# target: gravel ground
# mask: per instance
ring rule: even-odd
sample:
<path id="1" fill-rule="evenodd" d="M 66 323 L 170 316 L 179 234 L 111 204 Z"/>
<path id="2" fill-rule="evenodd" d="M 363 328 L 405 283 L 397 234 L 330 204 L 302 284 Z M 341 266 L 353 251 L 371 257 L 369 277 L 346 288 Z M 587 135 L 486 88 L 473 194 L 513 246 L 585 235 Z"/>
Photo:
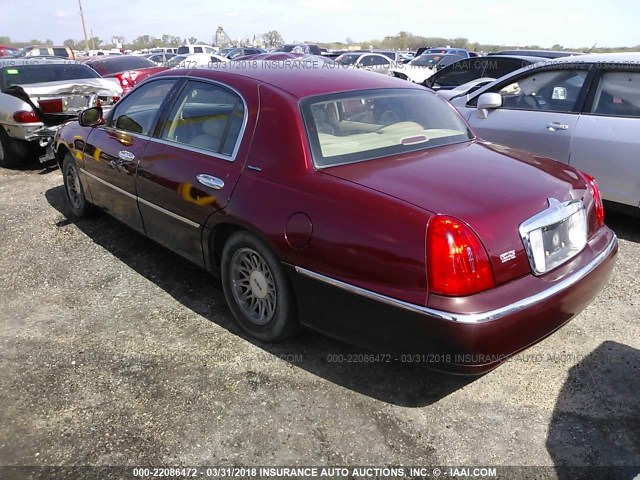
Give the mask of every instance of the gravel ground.
<path id="1" fill-rule="evenodd" d="M 0 170 L 0 465 L 399 465 L 640 465 L 640 220 L 611 214 L 607 221 L 620 237 L 620 252 L 612 280 L 591 306 L 560 331 L 487 375 L 479 377 L 451 376 L 400 363 L 331 363 L 327 355 L 363 352 L 310 331 L 277 347 L 258 343 L 242 334 L 232 320 L 221 291 L 205 272 L 104 215 L 80 222 L 70 218 L 65 204 L 60 171 L 34 167 L 20 171 Z"/>

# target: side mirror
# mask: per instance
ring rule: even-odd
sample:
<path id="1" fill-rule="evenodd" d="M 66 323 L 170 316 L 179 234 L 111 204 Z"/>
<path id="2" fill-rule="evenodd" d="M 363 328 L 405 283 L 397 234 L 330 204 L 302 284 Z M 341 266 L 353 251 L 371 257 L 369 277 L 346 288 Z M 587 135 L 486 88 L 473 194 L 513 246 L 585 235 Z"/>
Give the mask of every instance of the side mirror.
<path id="1" fill-rule="evenodd" d="M 103 123 L 103 112 L 101 107 L 94 107 L 82 111 L 78 117 L 78 121 L 81 126 L 86 127 L 93 127 Z"/>
<path id="2" fill-rule="evenodd" d="M 488 116 L 490 110 L 496 109 L 501 107 L 503 100 L 502 96 L 498 93 L 484 93 L 478 98 L 477 105 L 477 114 L 478 118 L 486 119 Z"/>

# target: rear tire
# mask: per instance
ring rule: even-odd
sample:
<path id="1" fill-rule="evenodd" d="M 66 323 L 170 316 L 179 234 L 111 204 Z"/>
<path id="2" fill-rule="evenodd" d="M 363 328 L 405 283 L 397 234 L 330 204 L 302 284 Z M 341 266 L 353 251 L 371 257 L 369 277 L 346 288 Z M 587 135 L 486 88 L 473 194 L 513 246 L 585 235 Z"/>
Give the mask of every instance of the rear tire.
<path id="1" fill-rule="evenodd" d="M 221 276 L 224 293 L 228 304 L 236 320 L 247 333 L 259 340 L 267 342 L 281 341 L 295 334 L 299 328 L 297 317 L 297 304 L 291 286 L 279 260 L 264 243 L 248 232 L 242 231 L 234 234 L 228 239 L 223 249 L 221 265 Z"/>
<path id="2" fill-rule="evenodd" d="M 0 127 L 0 167 L 9 168 L 13 168 L 19 166 L 24 163 L 25 159 L 24 155 L 20 152 L 15 143 L 15 140 L 11 139 L 4 130 Z"/>
<path id="3" fill-rule="evenodd" d="M 78 168 L 74 159 L 70 153 L 67 153 L 64 158 L 62 168 L 66 199 L 69 207 L 73 215 L 80 218 L 89 216 L 95 212 L 95 208 L 86 198 L 82 184 L 79 175 Z"/>

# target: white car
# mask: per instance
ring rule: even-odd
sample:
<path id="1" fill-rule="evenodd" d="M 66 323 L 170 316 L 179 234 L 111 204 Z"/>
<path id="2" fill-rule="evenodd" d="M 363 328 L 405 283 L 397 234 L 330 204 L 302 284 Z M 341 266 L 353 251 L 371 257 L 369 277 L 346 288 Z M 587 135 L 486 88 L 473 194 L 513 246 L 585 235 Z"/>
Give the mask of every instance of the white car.
<path id="1" fill-rule="evenodd" d="M 498 79 L 471 93 L 450 100 L 480 137 L 490 142 L 524 150 L 568 164 L 593 176 L 599 183 L 603 198 L 625 210 L 631 207 L 635 214 L 640 204 L 640 163 L 638 159 L 640 144 L 637 134 L 640 124 L 640 53 L 595 54 L 555 59 L 523 68 Z"/>
<path id="2" fill-rule="evenodd" d="M 461 56 L 452 54 L 422 54 L 406 64 L 399 64 L 394 67 L 389 69 L 389 75 L 399 78 L 411 81 L 415 83 L 422 84 L 438 70 L 465 58 Z"/>
<path id="3" fill-rule="evenodd" d="M 387 56 L 379 53 L 353 52 L 355 53 L 345 53 L 336 58 L 335 61 L 340 66 L 348 68 L 362 69 L 378 73 L 387 74 L 392 69 L 396 67 L 396 63 Z"/>

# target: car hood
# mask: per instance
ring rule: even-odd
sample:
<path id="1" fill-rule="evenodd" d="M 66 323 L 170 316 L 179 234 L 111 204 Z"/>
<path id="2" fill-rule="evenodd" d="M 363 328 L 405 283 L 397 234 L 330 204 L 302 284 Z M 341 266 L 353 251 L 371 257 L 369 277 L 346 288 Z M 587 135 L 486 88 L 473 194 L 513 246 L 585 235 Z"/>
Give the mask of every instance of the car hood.
<path id="1" fill-rule="evenodd" d="M 429 67 L 421 67 L 408 64 L 403 64 L 403 65 L 391 68 L 390 67 L 390 72 L 397 72 L 406 75 L 408 79 L 416 83 L 421 83 L 423 82 L 434 74 L 436 70 Z"/>
<path id="2" fill-rule="evenodd" d="M 487 249 L 492 262 L 497 283 L 502 283 L 531 272 L 519 229 L 520 223 L 549 207 L 548 198 L 564 201 L 582 197 L 585 191 L 584 181 L 571 167 L 548 159 L 498 145 L 478 140 L 414 153 L 327 168 L 323 172 L 400 199 L 435 214 L 446 214 L 464 221 L 474 229 Z M 515 251 L 515 259 L 502 263 L 500 255 Z"/>

